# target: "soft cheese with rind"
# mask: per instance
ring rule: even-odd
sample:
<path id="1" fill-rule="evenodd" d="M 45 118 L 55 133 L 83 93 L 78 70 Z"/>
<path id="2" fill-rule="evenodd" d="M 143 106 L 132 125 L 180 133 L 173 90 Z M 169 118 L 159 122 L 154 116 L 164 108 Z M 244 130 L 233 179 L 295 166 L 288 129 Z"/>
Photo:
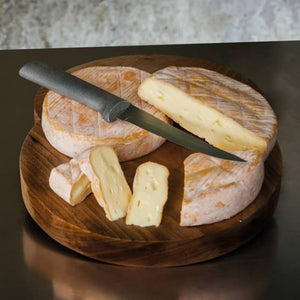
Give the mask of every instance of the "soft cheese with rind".
<path id="1" fill-rule="evenodd" d="M 53 191 L 72 206 L 76 205 L 80 203 L 91 193 L 91 189 L 89 180 L 83 173 L 79 167 L 77 159 L 72 159 L 68 162 L 60 165 L 52 169 L 50 175 L 49 180 L 49 184 Z"/>
<path id="2" fill-rule="evenodd" d="M 109 220 L 114 221 L 125 216 L 128 208 L 129 201 L 132 195 L 128 184 L 122 170 L 117 156 L 113 148 L 105 146 L 97 146 L 87 150 L 78 156 L 78 161 L 81 171 L 87 176 L 91 183 L 91 189 L 99 205 L 102 206 L 106 214 L 106 216 Z"/>
<path id="3" fill-rule="evenodd" d="M 147 154 L 153 151 L 164 143 L 165 139 L 140 128 L 126 121 L 118 120 L 108 123 L 103 119 L 100 113 L 93 110 L 84 105 L 51 91 L 46 94 L 43 104 L 42 121 L 42 127 L 46 137 L 52 146 L 62 153 L 71 157 L 75 157 L 85 150 L 97 145 L 104 145 L 113 147 L 117 153 L 120 161 L 130 160 Z M 72 73 L 74 75 L 126 100 L 162 120 L 169 123 L 172 122 L 164 114 L 138 97 L 137 90 L 141 82 L 151 74 L 131 67 L 112 67 L 98 66 L 80 69 Z"/>
<path id="4" fill-rule="evenodd" d="M 163 211 L 163 209 L 168 197 L 168 181 L 169 171 L 165 166 L 152 162 L 147 162 L 138 166 L 134 179 L 133 188 L 133 195 L 130 201 L 126 218 L 126 225 L 136 225 L 144 227 L 149 226 L 159 226 L 161 222 Z"/>
<path id="5" fill-rule="evenodd" d="M 264 97 L 259 93 L 249 86 L 219 73 L 202 68 L 186 67 L 168 67 L 154 73 L 153 75 L 145 79 L 139 88 L 138 93 L 140 97 L 163 112 L 186 129 L 202 138 L 211 144 L 226 151 L 234 151 L 257 150 L 266 157 L 274 146 L 277 134 L 277 121 L 274 112 Z"/>
<path id="6" fill-rule="evenodd" d="M 191 226 L 214 223 L 232 217 L 247 207 L 257 196 L 261 188 L 264 177 L 264 163 L 263 158 L 258 151 L 237 151 L 233 153 L 247 161 L 246 163 L 236 162 L 213 157 L 199 153 L 195 153 L 187 157 L 184 162 L 184 170 L 185 174 L 184 185 L 184 195 L 182 205 L 180 223 L 181 226 Z"/>

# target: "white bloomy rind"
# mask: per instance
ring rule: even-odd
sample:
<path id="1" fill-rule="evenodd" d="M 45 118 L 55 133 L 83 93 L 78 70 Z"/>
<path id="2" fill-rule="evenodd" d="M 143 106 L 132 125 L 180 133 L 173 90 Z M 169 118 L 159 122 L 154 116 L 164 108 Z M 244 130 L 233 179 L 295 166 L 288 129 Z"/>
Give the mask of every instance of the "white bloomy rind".
<path id="1" fill-rule="evenodd" d="M 50 175 L 49 180 L 49 184 L 52 190 L 63 199 L 68 203 L 73 206 L 78 204 L 82 202 L 91 192 L 90 182 L 86 176 L 82 172 L 79 167 L 77 159 L 73 159 L 68 162 L 60 165 L 52 169 Z"/>
<path id="2" fill-rule="evenodd" d="M 185 175 L 184 190 L 184 195 L 182 204 L 180 226 L 191 226 L 214 223 L 232 217 L 247 207 L 257 196 L 261 188 L 264 177 L 264 162 L 262 157 L 258 152 L 246 151 L 244 152 L 235 152 L 236 155 L 246 160 L 246 163 L 223 160 L 198 153 L 193 154 L 186 158 L 184 162 Z"/>
<path id="3" fill-rule="evenodd" d="M 115 152 L 111 147 L 103 146 L 98 146 L 87 150 L 78 157 L 79 166 L 83 173 L 87 176 L 91 183 L 91 189 L 99 205 L 103 207 L 107 218 L 112 221 L 119 219 L 125 216 L 127 211 L 129 201 L 132 195 L 131 191 L 122 170 Z"/>
<path id="4" fill-rule="evenodd" d="M 137 169 L 134 180 L 133 187 L 133 194 L 128 209 L 126 220 L 126 225 L 136 225 L 144 227 L 149 226 L 154 226 L 158 227 L 160 225 L 162 217 L 163 209 L 168 197 L 168 180 L 169 172 L 166 167 L 156 163 L 151 162 L 147 162 L 140 165 Z"/>

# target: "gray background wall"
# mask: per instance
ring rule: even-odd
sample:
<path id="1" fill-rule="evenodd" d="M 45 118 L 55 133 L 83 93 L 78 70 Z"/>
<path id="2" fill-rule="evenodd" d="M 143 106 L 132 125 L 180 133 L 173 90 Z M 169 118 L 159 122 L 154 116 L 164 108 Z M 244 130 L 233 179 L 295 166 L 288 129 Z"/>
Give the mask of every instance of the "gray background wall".
<path id="1" fill-rule="evenodd" d="M 68 47 L 100 46 L 105 45 L 124 45 L 198 43 L 252 41 L 287 40 L 300 40 L 300 0 L 211 0 L 105 0 L 101 1 L 69 0 L 60 1 L 48 0 L 0 0 L 0 49 L 29 48 Z"/>

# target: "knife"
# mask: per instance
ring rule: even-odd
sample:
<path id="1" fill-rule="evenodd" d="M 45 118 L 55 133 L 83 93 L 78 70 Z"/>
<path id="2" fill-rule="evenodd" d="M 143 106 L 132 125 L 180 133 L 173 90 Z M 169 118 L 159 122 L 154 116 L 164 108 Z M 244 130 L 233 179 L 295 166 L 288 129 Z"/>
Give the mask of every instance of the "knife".
<path id="1" fill-rule="evenodd" d="M 39 61 L 31 61 L 22 66 L 19 71 L 19 75 L 24 78 L 46 88 L 68 97 L 91 108 L 101 113 L 104 120 L 108 122 L 112 122 L 116 119 L 120 119 L 129 122 L 179 145 L 197 152 L 201 152 L 205 154 L 224 159 L 236 161 L 244 161 L 244 160 L 228 152 L 221 150 L 182 130 L 166 123 L 146 112 L 132 105 L 127 101 L 95 86 L 71 74 Z"/>

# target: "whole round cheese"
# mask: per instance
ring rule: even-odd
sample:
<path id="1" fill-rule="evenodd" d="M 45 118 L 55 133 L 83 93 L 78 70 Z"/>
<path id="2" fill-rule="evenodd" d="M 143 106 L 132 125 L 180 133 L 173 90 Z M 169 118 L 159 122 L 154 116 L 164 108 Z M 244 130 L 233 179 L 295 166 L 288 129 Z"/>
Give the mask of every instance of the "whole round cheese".
<path id="1" fill-rule="evenodd" d="M 46 137 L 52 146 L 62 153 L 71 157 L 75 157 L 85 150 L 97 145 L 104 145 L 114 147 L 120 161 L 124 161 L 134 159 L 147 154 L 153 151 L 164 143 L 165 139 L 138 127 L 128 122 L 120 120 L 116 120 L 110 123 L 106 122 L 102 117 L 100 113 L 93 110 L 84 105 L 51 91 L 46 94 L 43 104 L 42 119 L 42 127 Z M 89 67 L 78 70 L 72 73 L 74 75 L 130 102 L 134 105 L 144 110 L 167 123 L 172 123 L 165 115 L 153 106 L 140 99 L 137 94 L 137 90 L 141 82 L 151 74 L 132 67 L 111 67 L 97 66 L 95 67 Z"/>

